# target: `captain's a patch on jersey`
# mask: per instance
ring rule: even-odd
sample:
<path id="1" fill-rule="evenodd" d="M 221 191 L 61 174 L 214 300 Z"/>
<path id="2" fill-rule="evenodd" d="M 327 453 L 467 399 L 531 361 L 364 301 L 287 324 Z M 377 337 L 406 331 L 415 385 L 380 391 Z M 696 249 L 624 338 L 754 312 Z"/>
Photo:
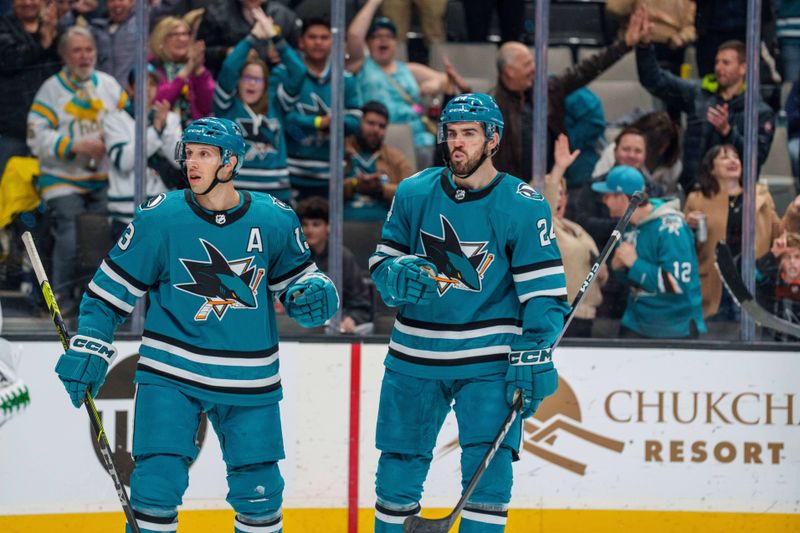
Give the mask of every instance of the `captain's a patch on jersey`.
<path id="1" fill-rule="evenodd" d="M 439 294 L 443 296 L 449 289 L 455 289 L 479 292 L 482 287 L 482 279 L 494 259 L 494 255 L 485 251 L 489 241 L 477 242 L 461 241 L 451 223 L 444 215 L 440 215 L 442 236 L 434 235 L 420 230 L 420 235 L 426 259 L 433 263 L 436 268 L 434 278 L 437 284 Z"/>
<path id="2" fill-rule="evenodd" d="M 203 299 L 194 317 L 194 321 L 205 321 L 212 313 L 221 321 L 229 309 L 256 309 L 258 305 L 258 287 L 264 276 L 265 270 L 254 266 L 254 256 L 232 260 L 228 260 L 217 248 L 203 239 L 199 239 L 206 254 L 207 261 L 184 258 L 179 259 L 191 278 L 190 282 L 172 285 L 177 289 Z"/>

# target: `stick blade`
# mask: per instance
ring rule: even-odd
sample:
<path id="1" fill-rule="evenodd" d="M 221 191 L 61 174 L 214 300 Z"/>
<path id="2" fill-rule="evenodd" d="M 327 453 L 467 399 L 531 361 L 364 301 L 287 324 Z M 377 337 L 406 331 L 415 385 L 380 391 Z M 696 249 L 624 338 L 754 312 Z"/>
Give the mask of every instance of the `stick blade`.
<path id="1" fill-rule="evenodd" d="M 418 516 L 411 516 L 405 519 L 403 525 L 404 533 L 447 533 L 452 527 L 456 517 L 455 515 L 448 515 L 447 517 L 436 519 L 431 519 Z"/>
<path id="2" fill-rule="evenodd" d="M 736 264 L 729 247 L 725 242 L 722 241 L 717 244 L 716 251 L 716 266 L 720 274 L 722 280 L 732 297 L 736 300 L 737 304 L 742 305 L 743 303 L 754 299 L 745 285 L 737 269 Z"/>

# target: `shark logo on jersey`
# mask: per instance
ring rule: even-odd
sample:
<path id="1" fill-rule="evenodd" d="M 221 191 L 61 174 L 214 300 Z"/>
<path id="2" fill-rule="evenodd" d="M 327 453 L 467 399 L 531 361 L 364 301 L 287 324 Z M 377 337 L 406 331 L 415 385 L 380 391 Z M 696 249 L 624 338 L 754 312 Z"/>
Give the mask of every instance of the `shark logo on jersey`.
<path id="1" fill-rule="evenodd" d="M 191 283 L 175 284 L 175 288 L 187 293 L 201 297 L 204 301 L 194 316 L 195 321 L 205 321 L 212 310 L 220 321 L 229 308 L 240 309 L 254 309 L 258 307 L 257 288 L 265 273 L 264 269 L 253 266 L 254 256 L 228 261 L 220 251 L 207 241 L 200 239 L 208 258 L 208 262 L 179 258 L 182 264 L 192 279 Z"/>
<path id="2" fill-rule="evenodd" d="M 671 215 L 664 216 L 661 221 L 661 224 L 658 231 L 660 232 L 666 230 L 668 234 L 680 235 L 681 229 L 683 225 L 683 218 L 679 216 L 674 214 L 669 214 Z"/>
<path id="3" fill-rule="evenodd" d="M 271 118 L 264 118 L 257 120 L 250 118 L 239 118 L 237 121 L 241 128 L 248 147 L 245 157 L 245 161 L 251 161 L 257 159 L 262 160 L 273 154 L 278 152 L 280 140 L 280 123 L 277 119 Z"/>
<path id="4" fill-rule="evenodd" d="M 441 296 L 452 288 L 471 291 L 480 291 L 482 286 L 482 279 L 486 271 L 494 259 L 494 255 L 486 251 L 487 242 L 462 242 L 450 222 L 444 215 L 440 215 L 442 230 L 441 237 L 419 230 L 426 259 L 435 265 L 437 272 L 434 278 L 437 282 L 438 291 Z"/>

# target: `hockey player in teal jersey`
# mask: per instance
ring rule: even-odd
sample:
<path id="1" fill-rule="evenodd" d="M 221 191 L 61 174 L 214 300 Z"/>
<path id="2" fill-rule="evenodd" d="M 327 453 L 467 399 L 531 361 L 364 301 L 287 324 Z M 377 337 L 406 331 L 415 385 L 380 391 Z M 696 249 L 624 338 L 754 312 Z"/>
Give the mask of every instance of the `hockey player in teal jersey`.
<path id="1" fill-rule="evenodd" d="M 284 457 L 278 402 L 282 395 L 278 366 L 278 340 L 272 297 L 280 297 L 288 315 L 307 328 L 322 325 L 338 309 L 338 296 L 332 283 L 313 263 L 296 215 L 289 207 L 267 194 L 236 191 L 232 180 L 242 163 L 245 146 L 239 126 L 226 119 L 206 118 L 191 122 L 175 150 L 191 189 L 159 195 L 144 204 L 96 272 L 82 300 L 77 334 L 71 339 L 70 348 L 59 360 L 55 369 L 77 408 L 87 388 L 96 396 L 117 351 L 111 344 L 115 328 L 132 312 L 136 300 L 149 292 L 149 303 L 135 379 L 137 387 L 133 449 L 135 468 L 131 478 L 131 503 L 142 533 L 177 531 L 177 510 L 188 483 L 188 468 L 199 453 L 194 441 L 201 413 L 206 412 L 218 436 L 227 470 L 228 501 L 236 512 L 234 532 L 269 533 L 283 531 L 281 510 L 283 482 L 276 462 Z"/>
<path id="2" fill-rule="evenodd" d="M 381 454 L 377 471 L 375 533 L 401 533 L 404 519 L 419 512 L 423 482 L 427 475 L 436 438 L 453 401 L 458 424 L 463 488 L 467 485 L 510 408 L 515 392 L 524 395 L 522 412 L 464 508 L 460 533 L 491 533 L 504 531 L 512 483 L 511 461 L 517 456 L 521 433 L 521 418 L 532 416 L 541 401 L 557 389 L 557 376 L 548 349 L 560 333 L 568 309 L 565 274 L 552 226 L 550 210 L 543 196 L 519 179 L 496 170 L 491 159 L 502 137 L 503 117 L 494 100 L 486 94 L 465 94 L 450 100 L 442 114 L 438 132 L 447 167 L 427 169 L 400 183 L 375 253 L 370 260 L 370 270 L 384 302 L 399 309 L 390 342 L 379 407 L 376 442 Z M 521 351 L 543 351 L 535 363 L 519 356 Z"/>

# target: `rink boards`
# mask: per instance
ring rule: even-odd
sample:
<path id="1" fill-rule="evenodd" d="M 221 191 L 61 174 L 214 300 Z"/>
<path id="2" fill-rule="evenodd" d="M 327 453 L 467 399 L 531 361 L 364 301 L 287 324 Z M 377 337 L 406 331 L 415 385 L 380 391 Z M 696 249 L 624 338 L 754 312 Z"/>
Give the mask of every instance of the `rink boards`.
<path id="1" fill-rule="evenodd" d="M 507 532 L 630 531 L 738 531 L 757 532 L 800 531 L 800 355 L 790 352 L 596 348 L 560 348 L 556 357 L 560 378 L 559 393 L 545 401 L 534 418 L 526 421 L 520 461 L 515 464 L 515 485 Z M 355 532 L 356 517 L 360 532 L 371 531 L 375 464 L 374 431 L 385 344 L 365 344 L 354 350 L 350 344 L 281 343 L 280 358 L 285 400 L 281 404 L 287 458 L 280 466 L 285 479 L 285 532 Z M 60 349 L 58 343 L 22 342 L 20 374 L 31 389 L 31 407 L 0 428 L 0 531 L 7 533 L 41 531 L 121 532 L 122 517 L 113 487 L 96 454 L 85 411 L 73 409 L 52 369 Z M 232 513 L 225 502 L 225 471 L 214 432 L 208 425 L 180 515 L 181 532 L 232 531 Z M 130 384 L 138 343 L 118 342 L 120 354 L 97 402 L 125 479 L 129 474 L 134 389 Z M 448 418 L 441 432 L 422 503 L 432 516 L 441 516 L 459 497 L 459 458 L 454 417 Z M 350 390 L 357 377 L 361 385 Z"/>

